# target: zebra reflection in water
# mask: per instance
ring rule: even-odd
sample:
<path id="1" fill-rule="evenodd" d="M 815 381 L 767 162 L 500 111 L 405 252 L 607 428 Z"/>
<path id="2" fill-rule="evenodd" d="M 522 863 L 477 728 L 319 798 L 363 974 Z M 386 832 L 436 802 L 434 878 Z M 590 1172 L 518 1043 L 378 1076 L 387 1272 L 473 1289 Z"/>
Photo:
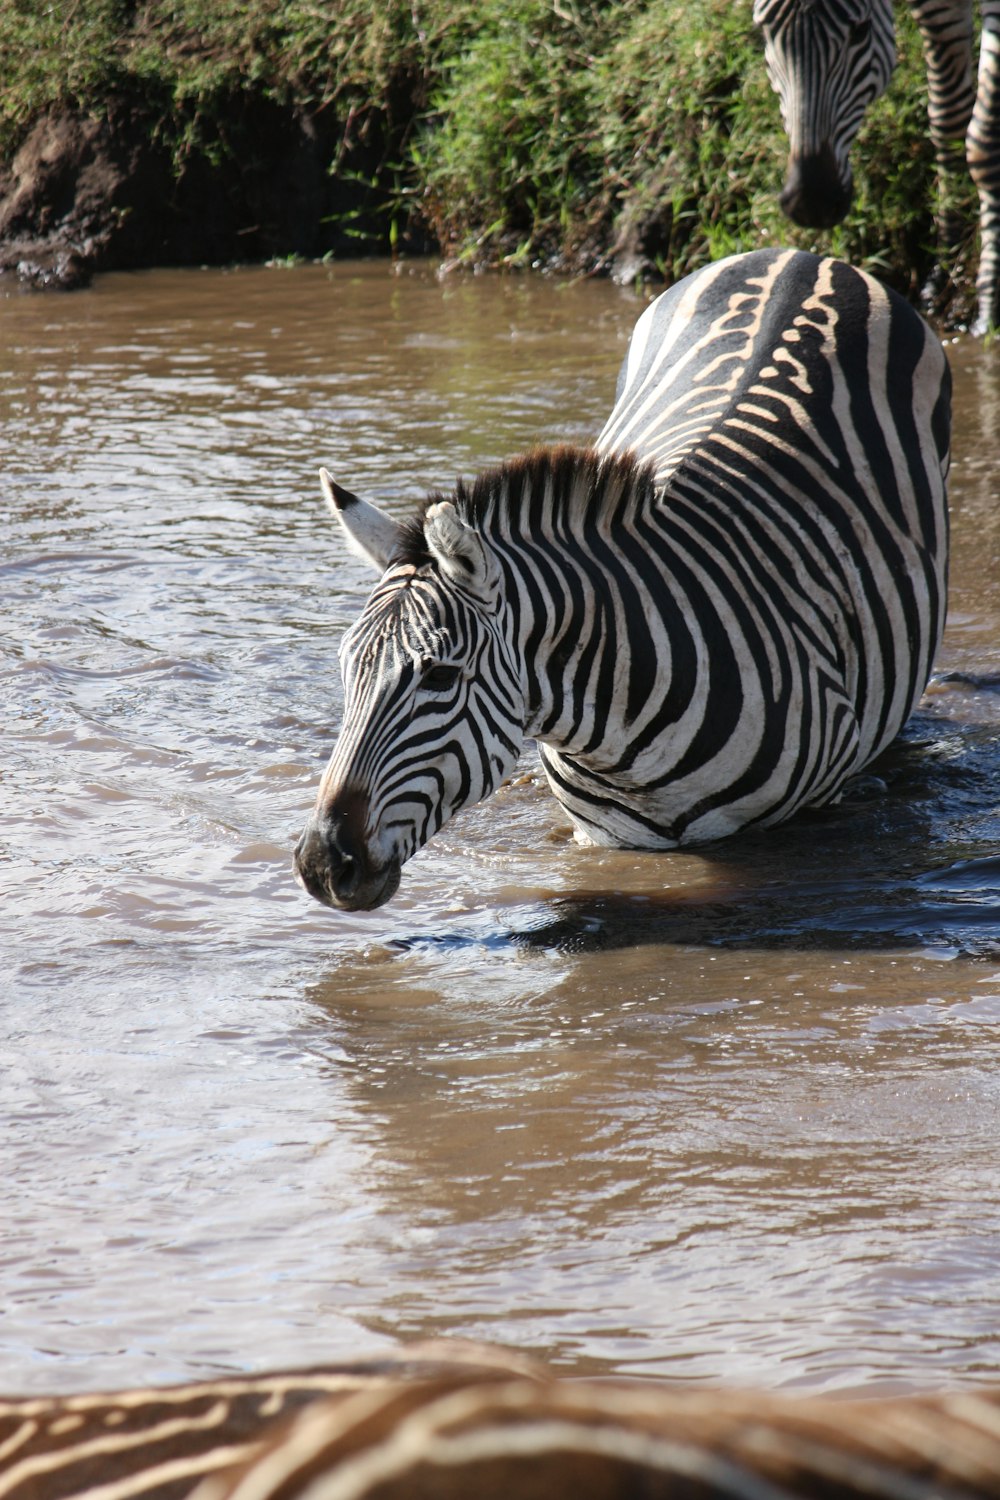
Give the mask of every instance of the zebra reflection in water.
<path id="1" fill-rule="evenodd" d="M 341 732 L 295 855 L 296 877 L 317 900 L 350 910 L 378 907 L 396 892 L 402 866 L 455 812 L 492 792 L 512 769 L 526 737 L 537 739 L 549 785 L 585 843 L 661 850 L 780 822 L 803 806 L 826 803 L 898 733 L 926 684 L 945 613 L 950 377 L 941 344 L 912 307 L 856 268 L 801 252 L 769 249 L 719 262 L 690 276 L 652 303 L 638 320 L 619 379 L 615 407 L 593 449 L 555 447 L 515 459 L 428 501 L 405 525 L 323 477 L 327 498 L 351 544 L 382 576 L 340 649 L 346 705 Z"/>

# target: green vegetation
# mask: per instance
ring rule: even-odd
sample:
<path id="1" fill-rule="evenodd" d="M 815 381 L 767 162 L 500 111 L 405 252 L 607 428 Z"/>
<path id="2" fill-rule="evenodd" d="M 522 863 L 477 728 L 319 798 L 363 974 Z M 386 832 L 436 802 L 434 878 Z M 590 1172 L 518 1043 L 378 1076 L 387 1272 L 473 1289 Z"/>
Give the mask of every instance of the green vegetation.
<path id="1" fill-rule="evenodd" d="M 36 115 L 57 104 L 100 113 L 114 99 L 140 101 L 149 130 L 170 146 L 179 175 L 194 152 L 215 162 L 231 150 L 224 124 L 234 99 L 249 95 L 303 112 L 334 112 L 348 141 L 374 126 L 384 145 L 380 181 L 390 203 L 384 248 L 404 223 L 423 222 L 448 256 L 475 263 L 600 266 L 617 246 L 638 245 L 640 265 L 674 277 L 709 257 L 777 240 L 824 247 L 873 267 L 912 294 L 932 266 L 934 169 L 926 134 L 925 81 L 918 38 L 905 6 L 899 6 L 900 66 L 889 94 L 871 111 L 855 151 L 857 199 L 849 220 L 829 235 L 792 230 L 777 206 L 786 145 L 745 0 L 437 0 L 73 0 L 6 0 L 0 10 L 4 87 L 0 92 L 0 157 L 8 157 Z M 965 222 L 975 221 L 971 189 Z"/>

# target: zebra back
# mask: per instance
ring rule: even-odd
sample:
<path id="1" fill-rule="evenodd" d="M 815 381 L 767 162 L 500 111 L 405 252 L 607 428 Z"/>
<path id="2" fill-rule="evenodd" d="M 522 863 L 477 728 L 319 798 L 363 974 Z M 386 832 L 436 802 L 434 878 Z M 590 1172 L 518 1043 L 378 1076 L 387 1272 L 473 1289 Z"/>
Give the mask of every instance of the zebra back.
<path id="1" fill-rule="evenodd" d="M 651 1381 L 559 1378 L 551 1369 L 504 1349 L 462 1350 L 443 1340 L 434 1359 L 407 1348 L 383 1360 L 331 1369 L 199 1381 L 183 1386 L 72 1397 L 0 1400 L 0 1492 L 6 1500 L 337 1500 L 449 1500 L 544 1496 L 546 1500 L 608 1500 L 612 1497 L 698 1495 L 710 1500 L 787 1500 L 822 1493 L 843 1500 L 928 1500 L 995 1496 L 1000 1482 L 1000 1390 L 986 1386 L 949 1393 L 862 1400 L 679 1386 Z"/>
<path id="2" fill-rule="evenodd" d="M 896 734 L 922 693 L 939 643 L 945 616 L 948 524 L 945 485 L 949 459 L 950 375 L 941 343 L 918 314 L 896 294 L 854 267 L 800 251 L 766 251 L 722 261 L 687 279 L 653 303 L 639 321 L 619 377 L 616 405 L 597 442 L 602 451 L 630 450 L 654 463 L 665 530 L 682 548 L 727 561 L 730 585 L 779 601 L 802 651 L 813 651 L 845 682 L 858 719 L 857 767 L 872 757 Z M 825 625 L 812 607 L 819 599 Z"/>
<path id="3" fill-rule="evenodd" d="M 275 1436 L 247 1466 L 206 1480 L 191 1500 L 468 1500 L 510 1500 L 622 1500 L 626 1497 L 665 1500 L 694 1495 L 704 1500 L 791 1500 L 824 1494 L 834 1500 L 933 1500 L 996 1496 L 1000 1474 L 999 1392 L 988 1387 L 947 1394 L 861 1400 L 734 1390 L 688 1389 L 654 1381 L 574 1380 L 544 1374 L 533 1380 L 402 1382 L 330 1407 L 320 1402 Z"/>

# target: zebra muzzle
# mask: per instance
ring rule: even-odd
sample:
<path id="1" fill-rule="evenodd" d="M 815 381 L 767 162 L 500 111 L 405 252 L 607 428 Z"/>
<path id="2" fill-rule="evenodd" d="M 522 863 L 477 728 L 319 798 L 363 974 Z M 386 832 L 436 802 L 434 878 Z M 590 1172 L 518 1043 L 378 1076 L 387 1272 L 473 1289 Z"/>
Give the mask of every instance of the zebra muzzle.
<path id="1" fill-rule="evenodd" d="M 371 910 L 387 902 L 398 888 L 400 874 L 399 861 L 392 860 L 381 866 L 374 865 L 363 848 L 352 848 L 334 819 L 314 816 L 304 830 L 295 849 L 293 862 L 296 878 L 306 892 L 325 905 L 341 910 Z"/>
<path id="2" fill-rule="evenodd" d="M 804 227 L 829 228 L 843 219 L 849 209 L 853 194 L 853 182 L 850 175 L 844 176 L 829 145 L 824 144 L 818 151 L 790 157 L 787 177 L 779 199 L 782 210 L 792 221 Z"/>

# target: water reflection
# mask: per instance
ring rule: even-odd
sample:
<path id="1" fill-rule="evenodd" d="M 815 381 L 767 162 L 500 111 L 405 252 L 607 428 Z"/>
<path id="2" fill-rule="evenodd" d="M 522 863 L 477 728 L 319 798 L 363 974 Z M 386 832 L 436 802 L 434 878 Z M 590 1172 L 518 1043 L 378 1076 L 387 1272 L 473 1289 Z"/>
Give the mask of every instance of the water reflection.
<path id="1" fill-rule="evenodd" d="M 410 953 L 409 984 L 401 984 L 391 959 L 338 971 L 311 991 L 319 1047 L 335 1039 L 341 1060 L 335 1065 L 361 1115 L 379 1121 L 378 1182 L 392 1220 L 409 1226 L 397 1265 L 408 1290 L 370 1313 L 374 1329 L 463 1331 L 540 1347 L 579 1370 L 608 1368 L 666 1376 L 891 1389 L 910 1380 L 997 1367 L 995 1261 L 989 1247 L 996 1228 L 996 1134 L 1000 1093 L 986 1058 L 1000 1013 L 1000 974 L 984 971 L 974 998 L 950 964 L 940 964 L 933 992 L 916 957 L 790 955 L 763 970 L 741 949 L 711 949 L 690 942 L 616 953 L 613 970 L 567 948 L 499 956 L 494 948 Z"/>

